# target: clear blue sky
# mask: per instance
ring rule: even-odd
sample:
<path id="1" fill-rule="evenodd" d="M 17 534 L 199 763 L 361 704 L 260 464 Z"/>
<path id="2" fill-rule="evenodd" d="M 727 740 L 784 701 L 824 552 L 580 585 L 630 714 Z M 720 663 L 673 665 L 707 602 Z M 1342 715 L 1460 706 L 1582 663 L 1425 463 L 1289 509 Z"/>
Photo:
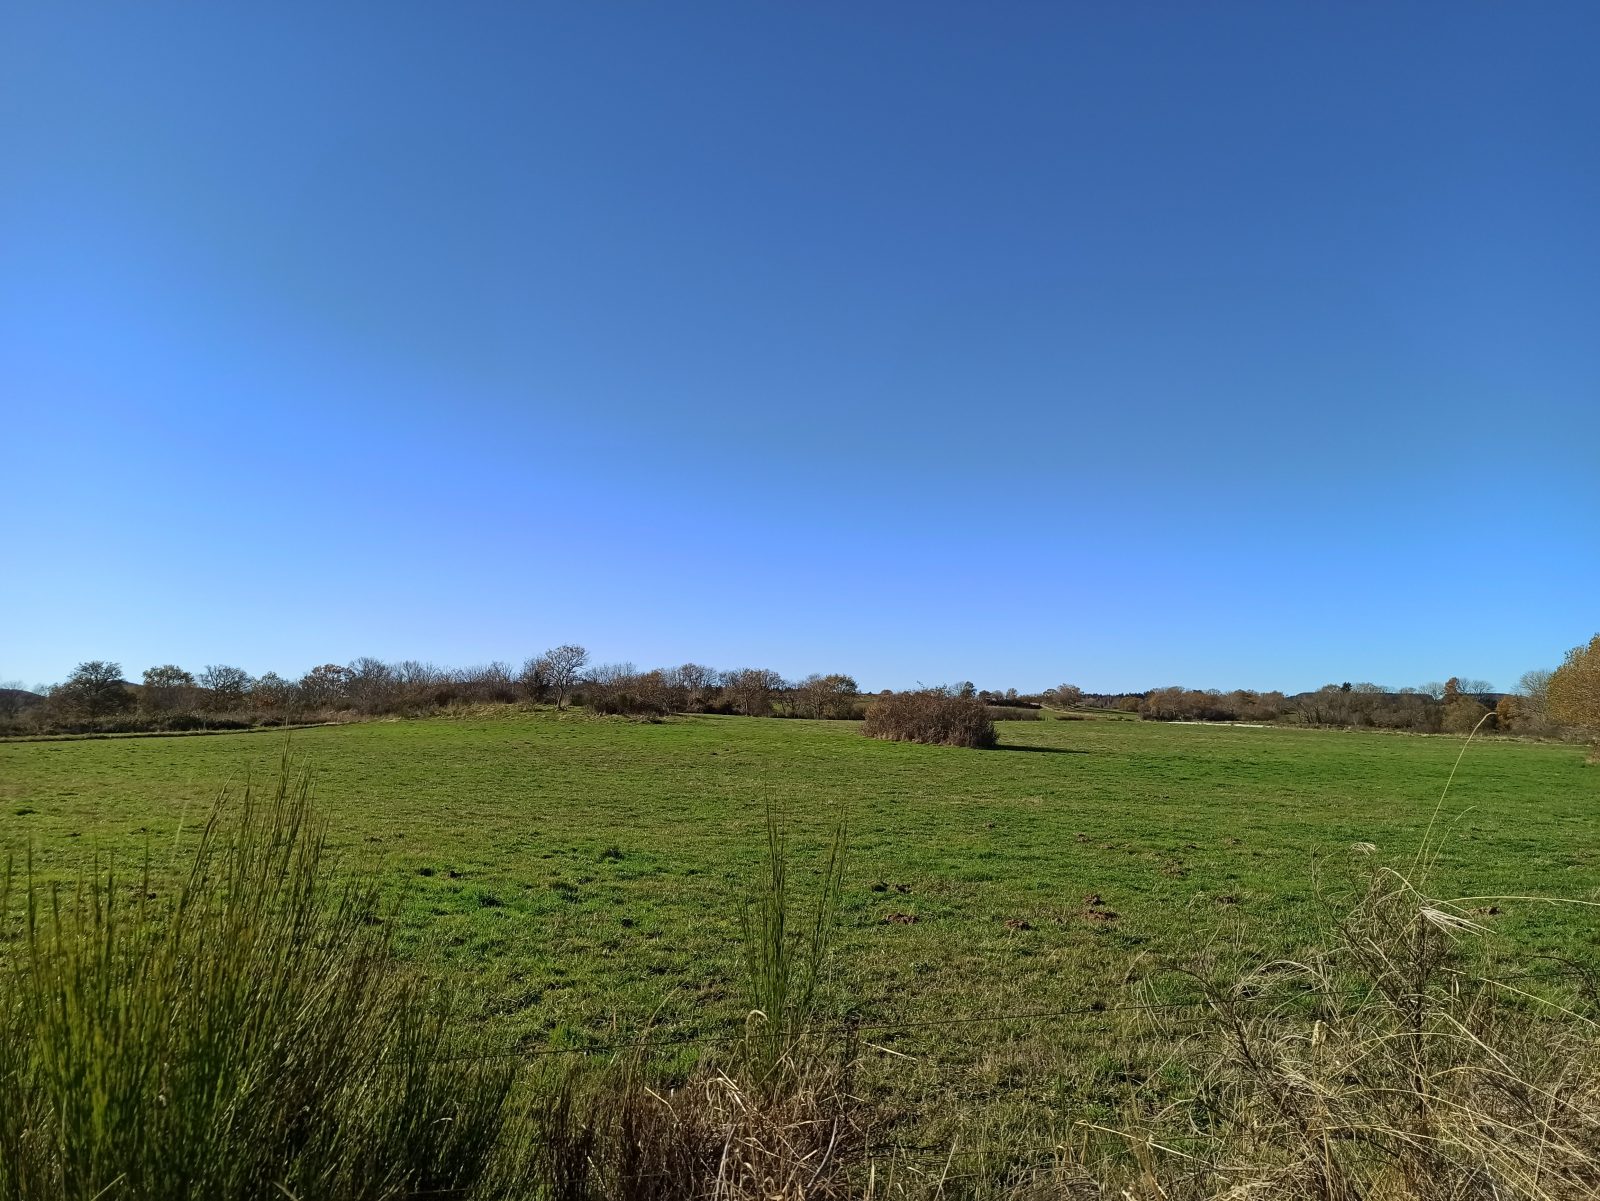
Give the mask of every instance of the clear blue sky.
<path id="1" fill-rule="evenodd" d="M 986 687 L 1312 686 L 1350 679 L 1404 685 L 1460 672 L 1506 686 L 1600 629 L 1600 14 L 1596 4 L 735 4 L 13 5 L 0 34 L 0 446 L 7 500 L 0 585 L 0 678 L 55 681 L 83 658 L 296 672 L 363 654 L 465 665 L 579 640 L 600 659 L 849 671 L 871 688 L 971 678 Z"/>

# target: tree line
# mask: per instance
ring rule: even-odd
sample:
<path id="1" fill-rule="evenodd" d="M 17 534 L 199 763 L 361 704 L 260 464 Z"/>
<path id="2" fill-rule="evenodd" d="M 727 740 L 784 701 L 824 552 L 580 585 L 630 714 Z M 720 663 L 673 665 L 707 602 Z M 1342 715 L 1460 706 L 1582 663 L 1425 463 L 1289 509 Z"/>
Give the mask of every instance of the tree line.
<path id="1" fill-rule="evenodd" d="M 1370 683 L 1329 684 L 1315 690 L 1292 694 L 1275 691 L 1235 690 L 1228 692 L 1170 686 L 1134 694 L 1084 695 L 1068 686 L 1068 692 L 1080 706 L 1122 710 L 1152 721 L 1200 721 L 1291 724 L 1338 728 L 1366 728 L 1431 733 L 1465 733 L 1480 727 L 1508 733 L 1547 735 L 1557 733 L 1563 723 L 1550 712 L 1546 694 L 1550 671 L 1527 672 L 1515 692 L 1499 692 L 1486 681 L 1454 677 L 1443 682 L 1393 689 Z"/>
<path id="2" fill-rule="evenodd" d="M 195 673 L 171 663 L 147 668 L 137 683 L 125 679 L 121 665 L 108 659 L 81 662 L 63 683 L 30 691 L 0 685 L 0 734 L 160 731 L 239 728 L 390 715 L 415 716 L 461 707 L 529 703 L 645 718 L 690 712 L 841 720 L 865 718 L 869 701 L 851 675 L 835 672 L 789 680 L 773 669 L 752 667 L 719 670 L 696 662 L 644 671 L 627 662 L 592 664 L 584 646 L 562 643 L 515 666 L 505 661 L 456 670 L 410 660 L 391 663 L 371 657 L 319 665 L 292 679 L 270 671 L 256 678 L 234 665 L 209 665 Z M 1129 693 L 1091 693 L 1068 683 L 1035 694 L 977 688 L 970 680 L 947 688 L 910 690 L 912 695 L 942 694 L 983 704 L 992 717 L 1035 716 L 1030 711 L 1048 707 L 1072 716 L 1095 710 L 1119 711 L 1143 720 L 1269 723 L 1458 734 L 1478 729 L 1537 736 L 1600 730 L 1600 636 L 1570 650 L 1560 668 L 1527 672 L 1513 692 L 1499 692 L 1487 681 L 1463 677 L 1398 689 L 1348 681 L 1305 692 L 1198 689 L 1170 686 Z"/>
<path id="3" fill-rule="evenodd" d="M 32 691 L 0 687 L 0 728 L 10 733 L 160 731 L 276 725 L 387 715 L 418 716 L 451 708 L 518 703 L 553 704 L 558 710 L 578 705 L 599 713 L 655 718 L 683 712 L 833 719 L 858 718 L 864 714 L 856 680 L 844 673 L 814 673 L 793 682 L 772 669 L 751 667 L 722 670 L 694 663 L 642 671 L 630 663 L 591 663 L 586 648 L 565 643 L 524 661 L 520 668 L 502 661 L 469 668 L 442 668 L 412 660 L 391 663 L 371 657 L 315 666 L 295 679 L 268 672 L 258 677 L 231 665 L 210 665 L 195 673 L 172 663 L 147 668 L 138 682 L 125 680 L 122 665 L 110 660 L 83 661 L 64 682 Z"/>

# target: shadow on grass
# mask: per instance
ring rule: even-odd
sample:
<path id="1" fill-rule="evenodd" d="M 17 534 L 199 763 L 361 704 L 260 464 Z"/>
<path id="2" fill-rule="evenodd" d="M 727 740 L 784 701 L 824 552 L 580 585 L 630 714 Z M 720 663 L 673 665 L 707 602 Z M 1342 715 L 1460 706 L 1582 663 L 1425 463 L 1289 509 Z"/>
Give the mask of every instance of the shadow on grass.
<path id="1" fill-rule="evenodd" d="M 993 749 L 1000 751 L 1017 752 L 1048 753 L 1079 755 L 1084 755 L 1092 753 L 1084 749 L 1047 746 L 1042 746 L 1007 744 L 997 744 Z"/>

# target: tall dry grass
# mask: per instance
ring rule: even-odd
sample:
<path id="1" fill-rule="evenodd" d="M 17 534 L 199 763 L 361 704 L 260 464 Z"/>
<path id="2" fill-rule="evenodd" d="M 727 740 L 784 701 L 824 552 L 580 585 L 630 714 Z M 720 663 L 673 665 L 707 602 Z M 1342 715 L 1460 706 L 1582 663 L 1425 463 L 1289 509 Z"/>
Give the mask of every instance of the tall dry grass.
<path id="1" fill-rule="evenodd" d="M 1462 905 L 1426 895 L 1402 874 L 1379 871 L 1328 949 L 1300 961 L 1271 963 L 1231 980 L 1204 980 L 1210 1018 L 1199 1034 L 1183 1037 L 1176 1056 L 1200 1071 L 1195 1093 L 1176 1106 L 1130 1119 L 1125 1136 L 1141 1167 L 1133 1196 L 1180 1198 L 1305 1198 L 1317 1201 L 1514 1199 L 1564 1201 L 1600 1196 L 1600 1048 L 1592 1005 L 1547 985 L 1537 988 L 1498 966 L 1486 942 L 1492 934 Z"/>
<path id="2" fill-rule="evenodd" d="M 737 1072 L 705 1068 L 673 1087 L 652 1078 L 647 1065 L 629 1064 L 587 1070 L 570 1068 L 547 1073 L 520 1092 L 516 1119 L 508 1125 L 495 1186 L 495 1196 L 582 1201 L 827 1201 L 858 1195 L 853 1180 L 865 1141 L 837 1066 L 795 1059 L 780 1088 L 754 1086 Z"/>
<path id="3" fill-rule="evenodd" d="M 1124 1134 L 1140 1168 L 1127 1196 L 1328 1201 L 1577 1201 L 1600 1196 L 1600 1009 L 1592 975 L 1582 970 L 1529 972 L 1530 958 L 1504 942 L 1491 925 L 1502 904 L 1545 903 L 1539 898 L 1441 898 L 1430 885 L 1444 845 L 1436 832 L 1460 756 L 1410 863 L 1367 871 L 1365 888 L 1335 928 L 1327 945 L 1295 961 L 1273 962 L 1229 979 L 1199 973 L 1210 1016 L 1200 1034 L 1183 1038 L 1176 1056 L 1201 1069 L 1199 1087 L 1182 1104 L 1131 1119 Z M 1581 912 L 1593 911 L 1595 902 L 1575 901 Z"/>

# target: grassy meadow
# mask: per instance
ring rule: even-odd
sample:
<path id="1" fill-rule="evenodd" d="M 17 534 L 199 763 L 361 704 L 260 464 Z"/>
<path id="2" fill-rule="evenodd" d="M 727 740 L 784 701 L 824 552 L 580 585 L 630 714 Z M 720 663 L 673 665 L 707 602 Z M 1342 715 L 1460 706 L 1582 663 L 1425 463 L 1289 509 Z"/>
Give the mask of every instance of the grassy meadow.
<path id="1" fill-rule="evenodd" d="M 1118 1008 L 1195 994 L 1179 966 L 1235 972 L 1320 943 L 1373 863 L 1408 866 L 1463 744 L 1453 738 L 1055 718 L 1001 724 L 1001 749 L 984 752 L 864 740 L 855 723 L 684 717 L 653 725 L 543 711 L 458 719 L 377 722 L 294 732 L 289 747 L 314 768 L 317 800 L 343 864 L 376 867 L 396 890 L 406 959 L 455 984 L 494 1044 L 523 1053 L 605 1046 L 642 1035 L 711 1039 L 739 1026 L 740 904 L 763 865 L 767 805 L 788 811 L 793 873 L 803 889 L 818 878 L 835 815 L 846 814 L 851 839 L 825 1015 L 862 1024 L 866 1064 L 859 1087 L 921 1144 L 1030 1131 L 1043 1141 L 1181 1079 L 1182 1012 Z M 286 736 L 261 733 L 0 744 L 0 849 L 41 878 L 70 880 L 97 862 L 131 878 L 148 862 L 157 881 L 186 864 L 197 827 L 224 781 L 276 771 Z M 1468 747 L 1441 813 L 1432 890 L 1441 897 L 1600 897 L 1600 776 L 1578 747 L 1484 740 Z M 1600 929 L 1591 911 L 1530 901 L 1469 901 L 1536 970 L 1543 954 L 1594 966 Z M 1105 1014 L 991 1021 L 995 1016 L 1101 1007 Z M 685 1065 L 702 1047 L 692 1042 L 665 1052 Z"/>

